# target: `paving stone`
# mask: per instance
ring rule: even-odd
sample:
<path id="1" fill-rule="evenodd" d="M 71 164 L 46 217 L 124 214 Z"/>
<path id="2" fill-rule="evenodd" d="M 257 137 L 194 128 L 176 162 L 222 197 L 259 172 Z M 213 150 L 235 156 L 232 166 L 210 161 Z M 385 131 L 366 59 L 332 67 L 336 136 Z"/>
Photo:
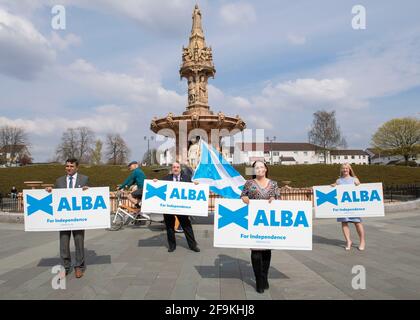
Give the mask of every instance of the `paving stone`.
<path id="1" fill-rule="evenodd" d="M 199 299 L 395 299 L 420 299 L 420 248 L 417 243 L 420 232 L 420 215 L 416 212 L 389 213 L 386 217 L 368 219 L 364 221 L 367 239 L 366 252 L 359 252 L 355 246 L 350 252 L 343 250 L 344 243 L 340 225 L 332 219 L 314 220 L 314 242 L 312 251 L 273 251 L 269 276 L 270 289 L 261 294 L 255 292 L 255 281 L 248 249 L 213 248 L 213 225 L 204 220 L 193 226 L 201 250 L 198 254 L 188 249 L 184 234 L 177 234 L 177 250 L 171 254 L 167 252 L 166 231 L 156 226 L 135 228 L 128 227 L 120 231 L 88 230 L 85 241 L 87 266 L 86 274 L 80 279 L 75 278 L 74 271 L 66 278 L 66 290 L 54 290 L 50 284 L 54 276 L 51 272 L 52 266 L 60 263 L 57 233 L 39 232 L 24 232 L 22 225 L 0 223 L 0 299 Z M 360 264 L 366 269 L 366 290 L 355 290 L 352 286 L 352 267 Z M 358 242 L 357 233 L 351 227 L 352 237 L 356 247 Z M 74 257 L 74 246 L 71 250 Z"/>

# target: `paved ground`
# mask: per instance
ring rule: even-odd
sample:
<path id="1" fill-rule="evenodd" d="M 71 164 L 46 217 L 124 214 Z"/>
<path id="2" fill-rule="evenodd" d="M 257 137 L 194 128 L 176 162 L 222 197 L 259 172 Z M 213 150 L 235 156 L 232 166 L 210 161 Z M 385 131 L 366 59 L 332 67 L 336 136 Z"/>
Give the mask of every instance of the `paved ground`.
<path id="1" fill-rule="evenodd" d="M 58 256 L 58 232 L 24 233 L 22 224 L 0 224 L 0 299 L 223 299 L 420 299 L 420 212 L 412 212 L 390 213 L 384 218 L 364 219 L 367 236 L 367 250 L 361 253 L 355 247 L 349 252 L 345 251 L 339 224 L 332 220 L 315 220 L 314 225 L 314 240 L 313 251 L 273 251 L 272 263 L 270 271 L 270 289 L 263 294 L 255 293 L 249 250 L 212 248 L 213 226 L 208 219 L 194 222 L 194 230 L 202 251 L 198 253 L 188 250 L 183 234 L 178 234 L 178 247 L 174 253 L 167 253 L 166 234 L 160 224 L 135 228 L 130 227 L 117 232 L 98 230 L 86 231 L 86 243 L 88 270 L 83 278 L 77 280 L 73 273 L 67 277 L 67 290 L 53 290 L 51 286 L 52 275 L 51 267 L 60 263 Z M 354 290 L 351 285 L 353 265 L 363 265 L 366 270 L 366 290 Z M 355 241 L 358 237 L 352 228 Z"/>

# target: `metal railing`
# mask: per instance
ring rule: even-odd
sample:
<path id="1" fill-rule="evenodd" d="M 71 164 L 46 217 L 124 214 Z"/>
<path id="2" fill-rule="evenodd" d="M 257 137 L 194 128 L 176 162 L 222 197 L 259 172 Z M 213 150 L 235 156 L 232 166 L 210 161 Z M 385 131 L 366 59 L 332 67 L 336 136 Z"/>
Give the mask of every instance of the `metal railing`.
<path id="1" fill-rule="evenodd" d="M 23 212 L 23 203 L 21 195 L 19 198 L 19 196 L 16 198 L 0 198 L 0 211 L 7 212 L 14 212 L 16 213 Z"/>
<path id="2" fill-rule="evenodd" d="M 420 198 L 420 185 L 416 184 L 412 184 L 408 185 L 393 185 L 384 187 L 384 198 L 390 201 L 405 201 L 414 200 Z M 313 193 L 312 188 L 292 188 L 280 187 L 280 199 L 282 200 L 313 201 Z M 16 199 L 8 198 L 4 198 L 0 199 L 0 211 L 13 212 L 23 212 L 23 200 L 22 193 L 19 193 Z M 209 199 L 209 212 L 214 212 L 215 206 L 215 200 L 222 197 L 214 193 L 210 192 Z M 110 198 L 111 212 L 116 212 L 118 204 L 116 196 L 114 192 L 110 192 Z M 127 197 L 130 192 L 122 192 L 121 199 L 122 204 L 130 207 L 134 207 Z"/>
<path id="3" fill-rule="evenodd" d="M 384 186 L 383 193 L 384 191 L 384 198 L 390 200 L 391 202 L 396 201 L 405 201 L 414 200 L 420 198 L 420 185 L 418 184 L 407 184 L 403 185 L 394 185 Z"/>

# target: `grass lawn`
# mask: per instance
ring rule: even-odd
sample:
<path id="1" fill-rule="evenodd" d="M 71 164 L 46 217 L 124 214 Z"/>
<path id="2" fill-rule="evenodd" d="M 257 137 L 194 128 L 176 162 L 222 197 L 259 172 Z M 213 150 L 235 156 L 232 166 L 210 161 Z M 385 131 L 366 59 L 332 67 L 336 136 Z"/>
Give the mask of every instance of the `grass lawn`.
<path id="1" fill-rule="evenodd" d="M 340 165 L 318 165 L 303 165 L 269 166 L 269 177 L 277 181 L 281 186 L 281 181 L 291 181 L 291 186 L 296 187 L 309 187 L 315 185 L 320 185 L 331 184 L 338 178 Z M 25 186 L 23 181 L 39 180 L 45 183 L 54 183 L 57 177 L 64 175 L 64 165 L 34 165 L 30 166 L 14 168 L 0 168 L 0 192 L 4 195 L 8 193 L 14 184 L 20 192 Z M 382 182 L 386 185 L 413 184 L 420 184 L 420 168 L 399 166 L 353 165 L 355 171 L 361 182 Z M 93 166 L 87 166 L 81 165 L 79 171 L 81 173 L 89 176 L 91 186 L 108 186 L 113 190 L 128 176 L 129 172 L 126 166 L 113 166 L 109 165 Z M 161 178 L 167 171 L 154 172 L 152 167 L 143 167 L 142 169 L 148 178 Z M 238 171 L 247 179 L 248 177 L 244 175 L 245 171 L 245 166 L 237 166 Z"/>

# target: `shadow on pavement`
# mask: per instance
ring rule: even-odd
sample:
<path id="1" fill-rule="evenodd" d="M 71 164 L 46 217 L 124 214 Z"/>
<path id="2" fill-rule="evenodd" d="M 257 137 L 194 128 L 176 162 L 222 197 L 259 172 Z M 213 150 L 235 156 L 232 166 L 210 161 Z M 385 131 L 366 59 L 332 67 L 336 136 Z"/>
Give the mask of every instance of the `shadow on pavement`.
<path id="1" fill-rule="evenodd" d="M 109 255 L 102 255 L 98 256 L 94 250 L 86 250 L 86 264 L 88 265 L 92 265 L 111 264 L 111 256 Z M 37 266 L 40 267 L 51 267 L 57 265 L 61 265 L 62 261 L 60 257 L 56 257 L 52 258 L 42 258 L 39 262 Z M 74 253 L 72 253 L 72 261 L 75 261 Z"/>
<path id="2" fill-rule="evenodd" d="M 346 242 L 343 240 L 335 239 L 331 239 L 316 235 L 313 235 L 313 243 L 317 243 L 330 245 L 332 246 L 341 247 L 346 245 Z"/>
<path id="3" fill-rule="evenodd" d="M 213 266 L 194 266 L 197 270 L 202 278 L 238 279 L 242 280 L 251 286 L 255 286 L 255 281 L 253 276 L 253 272 L 250 260 L 248 261 L 232 257 L 227 255 L 221 254 L 215 260 Z M 269 279 L 289 279 L 289 277 L 283 273 L 272 267 L 270 267 L 269 272 Z M 242 271 L 247 269 L 250 271 L 243 275 L 242 276 Z M 251 274 L 252 278 L 247 275 Z"/>

